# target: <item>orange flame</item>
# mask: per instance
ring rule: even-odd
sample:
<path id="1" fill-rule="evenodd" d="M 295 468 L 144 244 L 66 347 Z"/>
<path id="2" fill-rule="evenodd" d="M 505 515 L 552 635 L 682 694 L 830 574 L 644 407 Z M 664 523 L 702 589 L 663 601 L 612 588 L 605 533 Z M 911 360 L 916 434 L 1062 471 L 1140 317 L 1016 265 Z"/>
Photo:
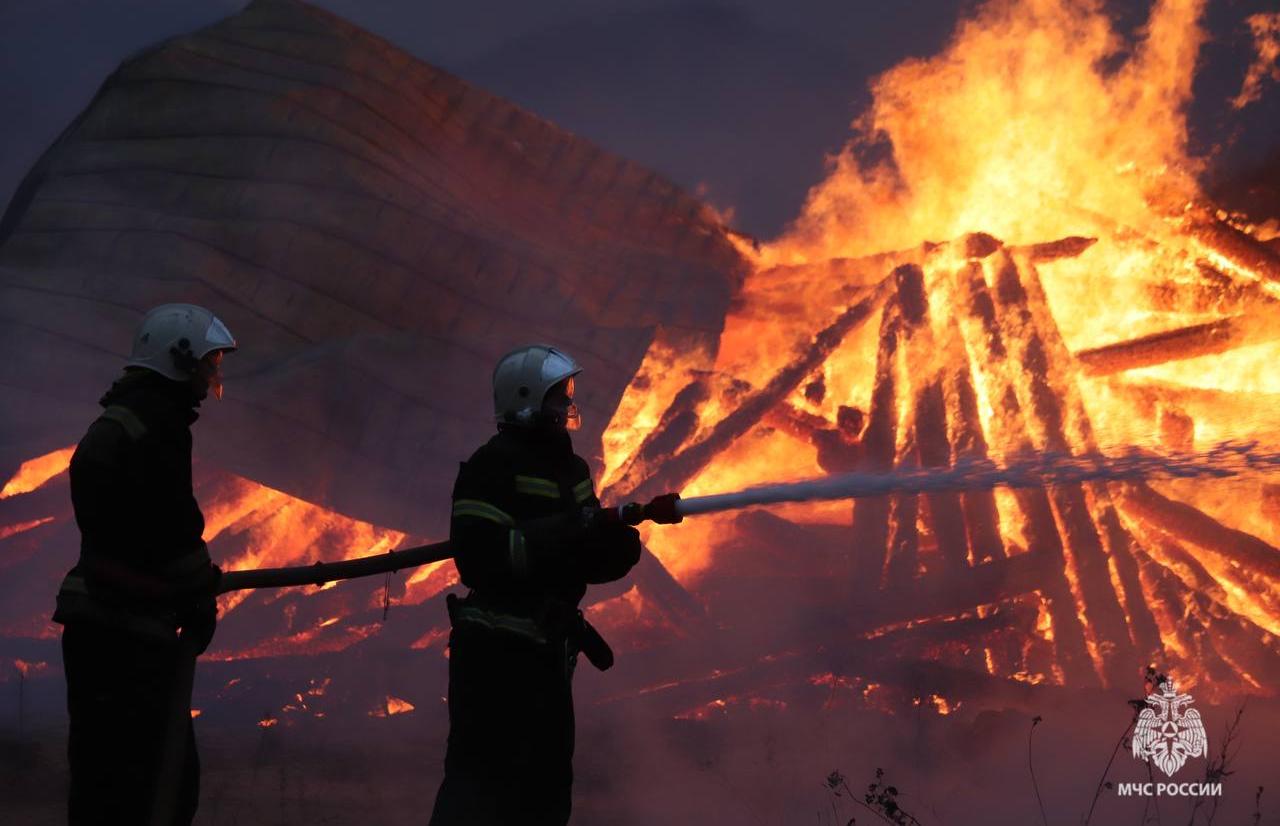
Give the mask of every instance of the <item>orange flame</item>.
<path id="1" fill-rule="evenodd" d="M 0 490 L 0 500 L 37 490 L 47 482 L 67 470 L 75 450 L 74 445 L 23 462 L 16 473 Z"/>
<path id="2" fill-rule="evenodd" d="M 1239 94 L 1231 101 L 1233 108 L 1240 109 L 1259 100 L 1262 95 L 1262 87 L 1265 81 L 1280 82 L 1280 11 L 1268 14 L 1261 13 L 1250 16 L 1246 21 L 1254 37 L 1256 57 L 1248 70 Z"/>
<path id="3" fill-rule="evenodd" d="M 387 694 L 383 705 L 368 712 L 368 716 L 382 718 L 408 713 L 415 710 L 415 706 L 407 701 Z"/>
<path id="4" fill-rule="evenodd" d="M 989 0 L 962 22 L 940 55 L 905 61 L 874 80 L 872 104 L 789 230 L 773 242 L 739 249 L 755 266 L 726 323 L 712 372 L 700 374 L 665 347 L 654 345 L 647 360 L 679 387 L 701 381 L 706 395 L 676 452 L 706 437 L 719 422 L 812 347 L 813 336 L 900 263 L 922 266 L 928 319 L 885 365 L 900 388 L 938 383 L 950 423 L 959 403 L 958 375 L 964 377 L 991 458 L 1022 449 L 1047 450 L 1063 436 L 1075 451 L 1123 445 L 1162 449 L 1194 449 L 1236 437 L 1280 445 L 1280 419 L 1271 414 L 1280 393 L 1280 344 L 1263 336 L 1206 355 L 1121 371 L 1121 376 L 1084 374 L 1071 354 L 1144 336 L 1259 313 L 1280 297 L 1280 289 L 1240 251 L 1221 250 L 1204 226 L 1274 239 L 1280 224 L 1250 227 L 1208 206 L 1195 178 L 1203 163 L 1189 154 L 1185 116 L 1202 43 L 1205 0 L 1157 0 L 1132 41 L 1117 31 L 1102 2 L 1090 0 Z M 823 474 L 842 409 L 871 410 L 881 325 L 874 316 L 843 341 L 751 431 L 724 446 L 680 491 L 687 496 Z M 1093 620 L 1090 592 L 1112 591 L 1119 625 L 1135 628 L 1153 587 L 1173 588 L 1134 571 L 1121 537 L 1106 533 L 1107 490 L 1084 492 L 1101 552 L 1065 542 L 1061 597 L 1075 602 L 1082 620 L 1074 637 L 1101 676 L 1114 645 Z M 1179 606 L 1193 622 L 1212 622 L 1199 611 L 1225 611 L 1267 633 L 1280 629 L 1280 582 L 1245 571 L 1222 553 L 1205 552 L 1195 572 L 1156 562 L 1189 583 L 1211 578 L 1212 606 Z M 1280 490 L 1245 480 L 1228 484 L 1160 486 L 1224 524 L 1280 546 Z M 1072 621 L 1040 592 L 1033 633 L 1014 646 L 978 645 L 973 663 L 991 674 L 1033 683 L 1065 681 L 1061 665 L 1048 653 L 1073 641 L 1054 623 Z M 724 515 L 641 529 L 647 545 L 678 578 L 695 588 L 700 575 L 737 544 L 736 517 Z M 994 294 L 1001 260 L 1026 271 L 1026 313 L 995 319 L 1008 353 L 982 352 L 991 335 L 957 286 L 970 276 Z M 660 404 L 620 406 L 606 438 L 606 467 L 620 475 L 661 421 L 671 391 L 667 384 Z M 1043 524 L 1012 492 L 996 491 L 991 504 L 1006 557 L 1028 556 Z M 1280 14 L 1250 17 L 1258 54 L 1237 103 L 1252 102 L 1266 79 L 1279 79 Z M 1142 633 L 1174 657 L 1193 658 L 1196 641 L 1177 630 L 1178 618 L 1157 608 Z M 1060 424 L 1031 413 L 1031 358 L 1047 359 L 1042 379 L 1061 397 Z M 787 506 L 776 514 L 804 525 L 849 525 L 848 504 Z M 896 399 L 897 456 L 914 455 L 915 399 Z M 976 231 L 997 236 L 1009 253 L 983 258 L 944 244 Z M 939 537 L 919 514 L 915 576 L 931 571 Z M 1068 237 L 1089 239 L 1068 254 L 1035 258 L 1031 245 Z M 1065 503 L 1053 500 L 1050 531 L 1065 532 Z M 1143 544 L 1143 528 L 1124 517 L 1124 534 Z M 881 691 L 868 685 L 864 699 L 874 705 Z M 652 386 L 648 372 L 627 393 Z M 1243 681 L 1256 686 L 1256 675 L 1237 666 Z M 999 394 L 1017 391 L 1013 412 Z M 953 706 L 930 698 L 942 714 Z"/>
<path id="5" fill-rule="evenodd" d="M 7 526 L 0 526 L 0 540 L 16 535 L 20 534 L 35 528 L 54 521 L 55 517 L 44 517 Z"/>

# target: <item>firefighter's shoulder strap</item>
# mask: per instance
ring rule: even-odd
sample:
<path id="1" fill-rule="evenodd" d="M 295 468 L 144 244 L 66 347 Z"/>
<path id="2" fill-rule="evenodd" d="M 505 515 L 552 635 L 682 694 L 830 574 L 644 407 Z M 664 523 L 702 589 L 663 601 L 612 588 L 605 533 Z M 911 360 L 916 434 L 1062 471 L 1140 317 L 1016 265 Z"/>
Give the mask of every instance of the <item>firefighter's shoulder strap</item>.
<path id="1" fill-rule="evenodd" d="M 140 418 L 130 409 L 121 405 L 112 405 L 105 408 L 99 419 L 113 422 L 120 426 L 129 439 L 136 442 L 146 434 L 147 428 Z"/>

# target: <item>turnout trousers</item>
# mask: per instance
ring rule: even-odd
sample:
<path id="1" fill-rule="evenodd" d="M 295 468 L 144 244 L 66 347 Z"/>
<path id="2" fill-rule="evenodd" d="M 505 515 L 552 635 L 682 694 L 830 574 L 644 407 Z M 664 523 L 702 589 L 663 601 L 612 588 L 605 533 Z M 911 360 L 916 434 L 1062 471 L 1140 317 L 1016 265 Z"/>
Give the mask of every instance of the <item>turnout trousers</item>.
<path id="1" fill-rule="evenodd" d="M 69 752 L 70 773 L 69 826 L 114 826 L 149 823 L 177 668 L 177 646 L 88 623 L 67 624 L 62 641 L 70 723 Z M 192 724 L 188 717 L 185 728 L 186 750 L 172 826 L 190 826 L 198 804 L 199 766 Z"/>
<path id="2" fill-rule="evenodd" d="M 450 730 L 445 761 L 445 776 L 436 799 L 429 826 L 565 826 L 570 816 L 574 727 L 571 681 L 576 655 L 563 640 L 539 643 L 508 633 L 463 626 L 455 628 L 450 636 L 449 697 Z"/>

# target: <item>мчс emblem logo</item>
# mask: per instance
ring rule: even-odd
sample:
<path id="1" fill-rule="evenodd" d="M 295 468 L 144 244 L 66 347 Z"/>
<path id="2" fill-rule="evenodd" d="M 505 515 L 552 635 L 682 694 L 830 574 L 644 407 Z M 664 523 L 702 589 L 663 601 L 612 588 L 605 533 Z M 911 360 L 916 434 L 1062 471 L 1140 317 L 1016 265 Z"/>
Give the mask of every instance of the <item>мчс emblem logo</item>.
<path id="1" fill-rule="evenodd" d="M 1136 723 L 1132 743 L 1133 757 L 1150 762 L 1170 777 L 1184 765 L 1188 758 L 1206 756 L 1208 749 L 1207 735 L 1198 711 L 1189 707 L 1194 699 L 1188 694 L 1178 694 L 1174 680 L 1168 679 L 1160 683 L 1157 693 L 1153 693 L 1145 699 L 1149 707 L 1141 712 Z"/>

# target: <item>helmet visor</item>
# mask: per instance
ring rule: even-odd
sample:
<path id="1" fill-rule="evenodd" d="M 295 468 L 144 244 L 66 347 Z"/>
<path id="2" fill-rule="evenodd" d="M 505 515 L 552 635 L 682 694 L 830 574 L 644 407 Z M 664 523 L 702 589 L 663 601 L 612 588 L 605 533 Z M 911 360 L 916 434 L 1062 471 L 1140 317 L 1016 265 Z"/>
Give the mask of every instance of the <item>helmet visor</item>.
<path id="1" fill-rule="evenodd" d="M 575 386 L 575 378 L 571 376 L 554 386 L 549 390 L 543 404 L 543 414 L 567 430 L 578 430 L 580 426 L 579 410 L 574 402 Z"/>
<path id="2" fill-rule="evenodd" d="M 198 366 L 199 377 L 206 382 L 209 391 L 219 402 L 223 396 L 223 377 L 221 369 L 224 350 L 213 350 L 200 359 Z"/>
<path id="3" fill-rule="evenodd" d="M 579 430 L 581 425 L 578 407 L 574 401 L 575 391 L 575 378 L 571 375 L 565 383 L 565 388 L 564 393 L 568 400 L 568 404 L 565 410 L 565 426 L 566 430 L 574 431 Z"/>

